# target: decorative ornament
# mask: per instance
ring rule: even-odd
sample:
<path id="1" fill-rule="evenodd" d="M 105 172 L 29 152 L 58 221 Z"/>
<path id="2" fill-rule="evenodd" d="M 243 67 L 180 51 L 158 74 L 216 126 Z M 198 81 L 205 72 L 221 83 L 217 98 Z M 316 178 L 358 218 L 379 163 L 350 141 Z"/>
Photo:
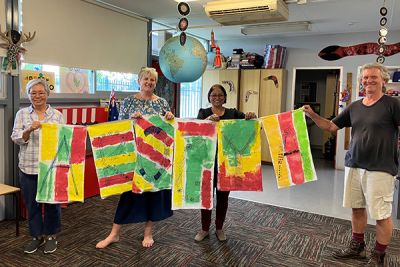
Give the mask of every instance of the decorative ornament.
<path id="1" fill-rule="evenodd" d="M 0 38 L 6 41 L 6 43 L 0 43 L 1 48 L 7 49 L 7 55 L 3 59 L 1 67 L 1 72 L 5 72 L 14 76 L 18 76 L 19 74 L 21 54 L 25 53 L 27 51 L 22 45 L 22 44 L 33 40 L 37 31 L 35 31 L 32 36 L 31 33 L 27 34 L 13 30 L 9 31 L 2 32 L 0 27 Z"/>
<path id="2" fill-rule="evenodd" d="M 188 27 L 188 23 L 189 25 L 188 19 L 184 16 L 186 16 L 190 13 L 190 9 L 189 5 L 185 2 L 180 2 L 177 7 L 179 14 L 183 16 L 179 21 L 178 26 L 177 28 L 181 31 L 179 40 L 180 40 L 181 47 L 182 46 L 184 46 L 186 42 L 187 37 L 185 32 L 184 32 Z"/>
<path id="3" fill-rule="evenodd" d="M 377 62 L 381 64 L 383 64 L 385 61 L 385 56 L 384 58 L 385 50 L 385 43 L 387 42 L 387 38 L 388 30 L 385 26 L 387 22 L 387 20 L 386 16 L 388 12 L 387 8 L 385 6 L 385 0 L 383 2 L 383 6 L 381 7 L 379 12 L 382 17 L 380 20 L 380 25 L 381 27 L 379 31 L 379 36 L 378 41 L 377 41 L 380 46 L 379 45 L 378 53 L 379 53 L 377 58 L 376 61 Z"/>

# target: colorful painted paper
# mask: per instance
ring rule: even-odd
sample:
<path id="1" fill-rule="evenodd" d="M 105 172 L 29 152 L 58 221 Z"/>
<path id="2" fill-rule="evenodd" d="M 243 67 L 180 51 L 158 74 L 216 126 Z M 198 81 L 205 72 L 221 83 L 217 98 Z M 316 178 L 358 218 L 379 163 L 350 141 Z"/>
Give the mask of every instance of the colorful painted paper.
<path id="1" fill-rule="evenodd" d="M 172 202 L 172 209 L 212 209 L 213 205 L 212 199 L 213 194 L 214 167 L 215 163 L 217 135 L 215 123 L 210 121 L 190 120 L 176 120 L 175 129 L 175 153 L 174 151 Z"/>
<path id="2" fill-rule="evenodd" d="M 76 68 L 60 67 L 59 71 L 60 75 L 60 93 L 74 93 L 85 94 L 89 93 L 89 83 L 88 74 L 92 71 L 90 70 L 80 69 Z"/>
<path id="3" fill-rule="evenodd" d="M 42 123 L 41 134 L 39 138 L 39 159 L 38 182 L 36 198 L 37 202 L 50 203 L 68 203 L 74 201 L 84 202 L 84 175 L 86 140 L 86 128 L 81 126 L 63 125 L 58 124 Z"/>
<path id="4" fill-rule="evenodd" d="M 278 188 L 287 187 L 317 180 L 316 174 L 312 158 L 304 112 L 301 108 L 296 110 L 277 114 L 261 118 L 270 148 L 271 155 L 277 180 Z"/>
<path id="5" fill-rule="evenodd" d="M 261 138 L 260 134 L 261 128 L 261 123 L 257 120 L 223 120 L 218 123 L 218 181 L 217 188 L 221 191 L 262 191 L 261 149 Z"/>
<path id="6" fill-rule="evenodd" d="M 136 120 L 135 128 L 137 152 L 137 158 L 132 191 L 137 193 L 158 191 L 165 189 L 171 189 L 172 179 L 172 164 L 173 156 L 174 130 L 173 121 L 166 121 L 158 115 L 154 115 L 147 118 L 141 118 Z"/>
<path id="7" fill-rule="evenodd" d="M 90 137 L 94 159 L 99 185 L 101 198 L 105 198 L 112 195 L 117 195 L 127 191 L 131 191 L 132 187 L 132 183 L 136 162 L 136 148 L 132 120 L 125 120 L 121 121 L 116 121 L 88 126 L 88 132 Z"/>
<path id="8" fill-rule="evenodd" d="M 26 95 L 26 91 L 25 91 L 27 83 L 31 80 L 34 79 L 44 79 L 47 81 L 51 93 L 55 91 L 55 83 L 56 85 L 55 78 L 55 73 L 53 72 L 38 71 L 32 70 L 21 70 L 20 78 L 21 84 L 20 86 L 21 90 L 21 95 Z"/>

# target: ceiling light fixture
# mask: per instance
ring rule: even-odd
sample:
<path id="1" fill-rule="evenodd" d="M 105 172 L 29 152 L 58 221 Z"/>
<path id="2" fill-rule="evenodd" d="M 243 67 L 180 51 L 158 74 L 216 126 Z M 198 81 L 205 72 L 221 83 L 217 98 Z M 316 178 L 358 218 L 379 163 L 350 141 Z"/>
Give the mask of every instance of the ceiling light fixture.
<path id="1" fill-rule="evenodd" d="M 272 34 L 289 33 L 300 32 L 306 32 L 311 30 L 311 23 L 308 21 L 301 21 L 297 22 L 288 22 L 278 23 L 260 24 L 244 26 L 241 29 L 241 33 L 245 35 L 249 35 Z"/>

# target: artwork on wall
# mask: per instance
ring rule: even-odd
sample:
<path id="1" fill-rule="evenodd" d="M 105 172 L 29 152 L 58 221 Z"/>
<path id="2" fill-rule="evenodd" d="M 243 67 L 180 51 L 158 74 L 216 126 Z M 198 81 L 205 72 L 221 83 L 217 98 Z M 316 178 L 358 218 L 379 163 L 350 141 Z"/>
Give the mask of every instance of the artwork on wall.
<path id="1" fill-rule="evenodd" d="M 38 71 L 32 70 L 21 70 L 20 79 L 21 87 L 20 85 L 21 91 L 21 95 L 26 95 L 26 93 L 25 89 L 28 82 L 33 79 L 45 79 L 49 86 L 50 92 L 51 93 L 55 91 L 55 73 L 53 72 Z"/>
<path id="2" fill-rule="evenodd" d="M 260 137 L 261 123 L 257 120 L 223 120 L 218 123 L 218 182 L 217 186 L 219 191 L 262 191 L 261 151 L 261 135 Z"/>
<path id="3" fill-rule="evenodd" d="M 74 68 L 60 67 L 60 93 L 79 93 L 77 94 L 89 93 L 89 81 L 87 73 L 86 74 L 87 70 L 81 70 L 77 68 Z"/>
<path id="4" fill-rule="evenodd" d="M 154 115 L 146 118 L 141 118 L 136 120 L 135 128 L 137 151 L 137 158 L 132 191 L 137 193 L 158 191 L 165 189 L 171 189 L 172 177 L 173 143 L 174 145 L 174 121 L 166 121 L 158 115 Z"/>
<path id="5" fill-rule="evenodd" d="M 85 159 L 86 137 L 86 128 L 81 126 L 64 125 L 56 124 L 43 123 L 39 140 L 39 158 L 38 185 L 36 198 L 37 202 L 52 203 L 68 203 L 74 201 L 78 201 L 83 202 L 84 198 L 84 173 Z"/>
<path id="6" fill-rule="evenodd" d="M 188 120 L 177 119 L 175 129 L 175 149 L 173 179 L 172 202 L 172 209 L 212 209 L 213 205 L 212 198 L 216 149 L 217 135 L 215 123 L 210 121 Z"/>
<path id="7" fill-rule="evenodd" d="M 136 147 L 132 120 L 124 120 L 92 125 L 87 127 L 91 142 L 93 154 L 100 191 L 100 196 L 103 198 L 113 195 L 117 195 L 132 190 L 132 181 L 136 163 Z"/>
<path id="8" fill-rule="evenodd" d="M 295 110 L 268 116 L 261 118 L 270 148 L 274 169 L 276 175 L 278 187 L 279 188 L 287 187 L 317 180 L 310 147 L 308 133 L 304 113 L 302 109 Z"/>

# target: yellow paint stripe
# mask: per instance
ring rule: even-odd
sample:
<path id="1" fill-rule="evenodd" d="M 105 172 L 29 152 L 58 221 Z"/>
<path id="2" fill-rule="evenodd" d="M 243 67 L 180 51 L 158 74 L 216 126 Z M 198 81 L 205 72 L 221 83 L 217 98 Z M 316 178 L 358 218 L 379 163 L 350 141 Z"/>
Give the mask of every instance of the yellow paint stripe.
<path id="1" fill-rule="evenodd" d="M 139 174 L 135 173 L 133 179 L 133 183 L 134 181 L 135 186 L 144 192 L 150 192 L 154 190 L 154 186 L 150 183 L 143 177 Z"/>
<path id="2" fill-rule="evenodd" d="M 151 146 L 156 150 L 167 157 L 170 157 L 172 153 L 172 149 L 171 149 L 158 139 L 156 138 L 152 135 L 145 136 L 143 129 L 138 125 L 136 123 L 135 128 L 135 132 L 137 137 L 141 137 L 145 142 Z"/>
<path id="3" fill-rule="evenodd" d="M 106 157 L 98 159 L 95 160 L 95 165 L 97 169 L 101 169 L 112 166 L 116 166 L 129 163 L 136 162 L 136 158 L 137 156 L 136 152 L 131 153 L 123 154 L 122 154 L 114 156 Z"/>
<path id="4" fill-rule="evenodd" d="M 263 117 L 262 121 L 264 128 L 268 141 L 275 172 L 277 178 L 278 188 L 281 188 L 290 186 L 289 172 L 286 160 L 283 155 L 284 153 L 283 142 L 280 133 L 280 129 L 278 120 L 275 115 L 270 115 L 272 116 Z"/>
<path id="5" fill-rule="evenodd" d="M 42 126 L 41 131 L 42 139 L 42 144 L 40 144 L 41 152 L 40 162 L 41 161 L 49 161 L 53 160 L 56 156 L 58 143 L 58 125 L 56 124 L 43 123 Z"/>
<path id="6" fill-rule="evenodd" d="M 100 195 L 102 199 L 113 195 L 117 195 L 121 194 L 125 192 L 132 191 L 132 181 L 125 183 L 107 187 L 100 188 Z"/>
<path id="7" fill-rule="evenodd" d="M 184 143 L 184 139 L 180 131 L 176 130 L 175 133 L 175 155 L 174 160 L 173 183 L 173 199 L 172 208 L 178 208 L 183 206 L 183 200 L 184 196 L 183 195 L 184 191 L 183 186 L 184 174 L 185 164 Z"/>
<path id="8" fill-rule="evenodd" d="M 133 130 L 132 124 L 132 120 L 124 120 L 120 121 L 115 121 L 106 123 L 102 123 L 94 125 L 88 126 L 87 129 L 90 136 L 92 138 L 104 136 L 131 131 Z"/>
<path id="9" fill-rule="evenodd" d="M 70 173 L 69 171 L 68 180 L 68 198 L 70 202 L 75 201 L 84 202 L 84 164 L 71 164 Z"/>

